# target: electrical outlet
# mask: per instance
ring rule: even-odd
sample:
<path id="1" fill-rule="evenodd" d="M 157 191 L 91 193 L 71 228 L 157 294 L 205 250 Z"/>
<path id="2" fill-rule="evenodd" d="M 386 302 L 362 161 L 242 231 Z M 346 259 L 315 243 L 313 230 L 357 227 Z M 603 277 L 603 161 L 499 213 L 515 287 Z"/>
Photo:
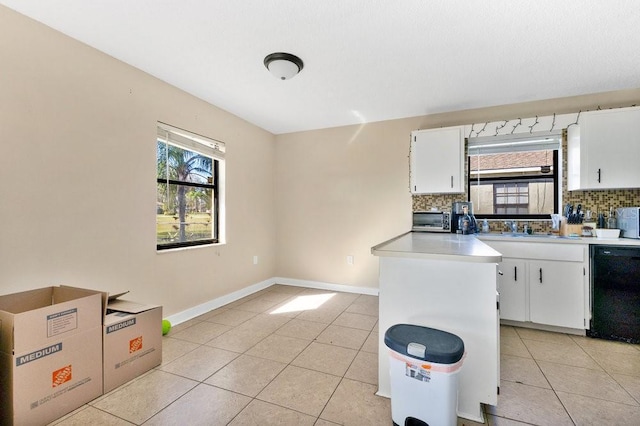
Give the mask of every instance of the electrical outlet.
<path id="1" fill-rule="evenodd" d="M 258 257 L 259 256 L 255 255 L 253 257 L 253 264 L 256 265 L 258 264 Z"/>
<path id="2" fill-rule="evenodd" d="M 354 263 L 354 256 L 352 255 L 348 255 L 346 259 L 347 263 L 347 264 L 352 266 Z"/>

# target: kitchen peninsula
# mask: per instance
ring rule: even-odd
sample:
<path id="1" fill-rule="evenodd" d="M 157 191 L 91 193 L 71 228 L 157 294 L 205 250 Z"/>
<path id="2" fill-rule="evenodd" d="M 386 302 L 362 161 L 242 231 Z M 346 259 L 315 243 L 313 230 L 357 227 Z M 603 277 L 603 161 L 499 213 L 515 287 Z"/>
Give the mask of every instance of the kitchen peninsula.
<path id="1" fill-rule="evenodd" d="M 459 391 L 458 416 L 481 422 L 485 421 L 480 403 L 496 405 L 499 382 L 499 320 L 496 289 L 497 263 L 501 261 L 501 254 L 471 235 L 408 232 L 372 248 L 372 254 L 379 257 L 379 382 L 378 395 L 390 397 L 390 385 L 388 351 L 384 343 L 384 332 L 393 325 L 403 323 L 414 324 L 443 330 L 457 335 L 464 341 L 466 356 L 462 369 L 459 374 Z"/>

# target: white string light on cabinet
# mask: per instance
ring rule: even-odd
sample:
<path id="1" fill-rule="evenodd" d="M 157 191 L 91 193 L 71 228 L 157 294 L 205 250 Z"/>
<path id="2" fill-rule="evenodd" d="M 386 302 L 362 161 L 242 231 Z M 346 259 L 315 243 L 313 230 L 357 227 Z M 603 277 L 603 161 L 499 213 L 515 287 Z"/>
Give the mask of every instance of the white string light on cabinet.
<path id="1" fill-rule="evenodd" d="M 522 123 L 522 119 L 520 118 L 518 118 L 518 123 L 515 124 L 517 125 L 514 125 L 512 130 L 511 133 L 511 134 L 515 134 L 514 133 L 517 127 L 521 125 Z"/>
<path id="2" fill-rule="evenodd" d="M 582 110 L 579 110 L 578 114 L 577 112 L 576 121 L 574 123 L 570 123 L 567 127 L 567 129 L 573 125 L 578 125 L 579 121 L 580 113 L 581 115 Z"/>
<path id="3" fill-rule="evenodd" d="M 575 117 L 575 121 L 568 123 L 572 114 L 562 114 L 552 113 L 552 115 L 541 117 L 537 115 L 533 117 L 525 119 L 519 118 L 510 120 L 490 121 L 483 123 L 475 123 L 471 124 L 471 129 L 467 138 L 477 137 L 496 136 L 511 134 L 522 133 L 517 131 L 520 126 L 525 126 L 529 129 L 521 132 L 527 132 L 531 134 L 535 131 L 540 131 L 540 129 L 549 126 L 549 132 L 553 131 L 557 127 L 569 128 L 573 125 L 579 125 L 580 114 L 584 111 L 580 110 Z M 495 134 L 487 134 L 487 128 L 495 129 Z M 601 110 L 603 109 L 599 104 L 595 110 Z M 505 127 L 512 126 L 510 133 Z M 625 108 L 623 106 L 609 109 Z M 477 130 L 475 129 L 482 125 L 481 129 Z M 636 103 L 630 106 L 635 107 Z"/>
<path id="4" fill-rule="evenodd" d="M 535 117 L 535 122 L 530 126 L 528 126 L 530 130 L 529 133 L 531 134 L 533 133 L 533 129 L 539 122 L 537 114 Z"/>
<path id="5" fill-rule="evenodd" d="M 484 132 L 489 122 L 486 122 L 481 130 L 476 133 L 476 137 L 480 134 Z"/>
<path id="6" fill-rule="evenodd" d="M 496 132 L 494 136 L 497 136 L 499 134 L 499 130 L 500 130 L 506 126 L 508 122 L 508 120 L 506 120 L 503 122 L 505 123 L 499 126 L 496 126 Z"/>

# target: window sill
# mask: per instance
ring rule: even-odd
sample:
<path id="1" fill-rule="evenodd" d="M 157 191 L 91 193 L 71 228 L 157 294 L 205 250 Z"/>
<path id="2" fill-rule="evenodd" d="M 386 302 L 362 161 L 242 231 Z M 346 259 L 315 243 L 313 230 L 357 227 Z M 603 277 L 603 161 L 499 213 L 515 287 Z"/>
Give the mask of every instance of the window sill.
<path id="1" fill-rule="evenodd" d="M 198 245 L 173 248 L 169 248 L 161 250 L 156 249 L 156 254 L 174 253 L 175 252 L 190 250 L 210 248 L 218 248 L 227 244 L 224 242 L 220 242 L 216 243 Z"/>

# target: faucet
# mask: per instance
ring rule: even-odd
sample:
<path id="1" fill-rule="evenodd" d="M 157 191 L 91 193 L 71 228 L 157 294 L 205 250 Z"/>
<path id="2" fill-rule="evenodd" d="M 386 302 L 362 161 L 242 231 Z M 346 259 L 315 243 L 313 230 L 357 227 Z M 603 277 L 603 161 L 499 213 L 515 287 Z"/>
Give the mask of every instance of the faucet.
<path id="1" fill-rule="evenodd" d="M 517 233 L 517 223 L 514 219 L 513 221 L 504 221 L 505 227 L 506 225 L 509 230 L 509 231 L 513 233 Z"/>

